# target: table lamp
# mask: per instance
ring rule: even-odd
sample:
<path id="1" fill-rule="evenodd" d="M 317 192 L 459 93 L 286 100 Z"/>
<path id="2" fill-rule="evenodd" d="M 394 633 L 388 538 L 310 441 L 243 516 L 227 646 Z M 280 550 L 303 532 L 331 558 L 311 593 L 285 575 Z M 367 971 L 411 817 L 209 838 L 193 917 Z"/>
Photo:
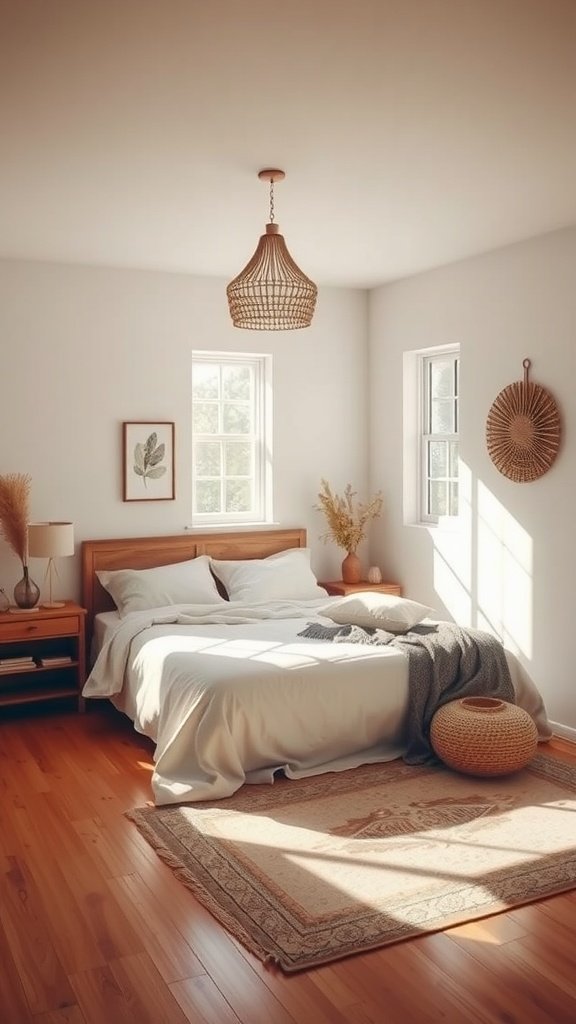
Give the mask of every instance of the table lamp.
<path id="1" fill-rule="evenodd" d="M 45 578 L 49 579 L 49 600 L 42 603 L 44 607 L 51 608 L 63 607 L 65 602 L 52 600 L 53 586 L 53 574 L 59 575 L 54 564 L 56 558 L 74 555 L 74 537 L 73 524 L 69 522 L 42 522 L 28 524 L 28 553 L 30 557 L 48 558 L 48 563 Z"/>

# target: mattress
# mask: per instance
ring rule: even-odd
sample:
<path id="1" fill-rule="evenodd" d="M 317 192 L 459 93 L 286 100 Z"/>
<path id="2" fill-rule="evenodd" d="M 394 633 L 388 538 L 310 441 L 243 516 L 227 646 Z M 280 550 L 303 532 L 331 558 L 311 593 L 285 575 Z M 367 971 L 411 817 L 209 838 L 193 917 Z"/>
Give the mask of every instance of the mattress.
<path id="1" fill-rule="evenodd" d="M 114 633 L 121 620 L 119 613 L 116 610 L 97 614 L 94 618 L 93 631 L 90 654 L 90 664 L 92 665 L 96 662 L 97 655 Z"/>

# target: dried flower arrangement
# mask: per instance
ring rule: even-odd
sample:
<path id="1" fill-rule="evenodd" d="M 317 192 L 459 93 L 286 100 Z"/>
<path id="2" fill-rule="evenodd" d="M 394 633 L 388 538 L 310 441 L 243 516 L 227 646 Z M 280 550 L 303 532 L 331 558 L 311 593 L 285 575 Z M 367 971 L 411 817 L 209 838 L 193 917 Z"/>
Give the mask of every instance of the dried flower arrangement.
<path id="1" fill-rule="evenodd" d="M 383 501 L 380 490 L 368 503 L 355 502 L 356 494 L 349 483 L 341 496 L 332 491 L 328 482 L 322 478 L 321 483 L 321 489 L 318 495 L 319 503 L 313 508 L 324 513 L 327 521 L 328 529 L 321 539 L 325 542 L 331 540 L 349 553 L 354 553 L 365 536 L 368 521 L 381 515 Z"/>
<path id="2" fill-rule="evenodd" d="M 39 588 L 29 575 L 28 564 L 28 529 L 31 477 L 27 474 L 14 473 L 0 476 L 0 533 L 8 543 L 21 562 L 23 569 L 23 577 L 14 588 L 14 597 L 18 610 L 35 611 L 40 595 Z"/>
<path id="3" fill-rule="evenodd" d="M 23 567 L 27 567 L 28 559 L 28 533 L 29 505 L 31 478 L 28 474 L 13 473 L 0 476 L 0 532 L 22 563 Z"/>

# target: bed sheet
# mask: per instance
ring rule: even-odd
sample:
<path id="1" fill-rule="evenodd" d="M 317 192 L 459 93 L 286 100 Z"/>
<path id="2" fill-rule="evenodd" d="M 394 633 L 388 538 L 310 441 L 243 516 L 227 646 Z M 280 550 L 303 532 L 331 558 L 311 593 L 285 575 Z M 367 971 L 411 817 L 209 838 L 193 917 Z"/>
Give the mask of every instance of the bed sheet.
<path id="1" fill-rule="evenodd" d="M 92 666 L 95 662 L 98 654 L 113 634 L 121 621 L 121 617 L 117 611 L 100 612 L 94 617 L 93 632 L 90 653 L 90 665 Z"/>
<path id="2" fill-rule="evenodd" d="M 84 688 L 84 697 L 108 697 L 133 721 L 135 728 L 156 743 L 152 788 L 156 804 L 217 799 L 233 794 L 244 782 L 272 782 L 276 771 L 297 778 L 401 757 L 405 750 L 405 721 L 408 696 L 408 660 L 402 651 L 389 647 L 315 641 L 297 636 L 309 621 L 330 622 L 316 611 L 327 604 L 323 601 L 285 604 L 258 609 L 254 606 L 222 612 L 181 606 L 128 616 L 115 626 L 107 621 L 106 639 L 98 661 Z M 518 702 L 534 717 L 542 740 L 549 737 L 549 729 L 541 697 L 513 655 L 507 655 Z"/>

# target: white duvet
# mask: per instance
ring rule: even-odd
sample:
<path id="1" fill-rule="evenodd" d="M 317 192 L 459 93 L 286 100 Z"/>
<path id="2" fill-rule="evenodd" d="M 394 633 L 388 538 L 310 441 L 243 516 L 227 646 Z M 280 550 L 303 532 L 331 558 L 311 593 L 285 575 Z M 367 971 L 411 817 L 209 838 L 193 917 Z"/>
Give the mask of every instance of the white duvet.
<path id="1" fill-rule="evenodd" d="M 347 769 L 365 763 L 390 760 L 403 754 L 408 685 L 408 660 L 403 652 L 392 647 L 314 641 L 297 636 L 310 620 L 333 624 L 316 611 L 327 604 L 325 597 L 317 602 L 281 602 L 263 605 L 175 606 L 130 614 L 109 632 L 83 690 L 84 697 L 107 697 L 132 720 L 136 729 L 152 739 L 156 746 L 152 787 L 156 804 L 210 800 L 229 796 L 245 782 L 272 782 L 276 771 L 293 778 Z M 514 656 L 506 653 L 518 703 L 532 715 L 542 740 L 550 737 L 550 730 L 541 696 Z"/>

